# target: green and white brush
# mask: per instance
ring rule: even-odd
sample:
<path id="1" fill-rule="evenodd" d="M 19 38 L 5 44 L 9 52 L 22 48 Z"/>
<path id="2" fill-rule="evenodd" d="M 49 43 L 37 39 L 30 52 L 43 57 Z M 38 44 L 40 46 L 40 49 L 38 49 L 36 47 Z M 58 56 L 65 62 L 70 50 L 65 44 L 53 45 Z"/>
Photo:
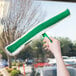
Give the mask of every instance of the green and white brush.
<path id="1" fill-rule="evenodd" d="M 32 40 L 33 36 L 34 37 L 39 33 L 50 27 L 56 23 L 60 21 L 70 15 L 70 12 L 67 8 L 66 10 L 57 15 L 42 23 L 38 25 L 33 28 L 28 32 L 21 37 L 17 39 L 17 40 L 5 47 L 6 52 L 10 55 L 12 56 L 17 55 L 26 44 L 31 40 Z M 45 36 L 47 37 L 46 34 Z"/>

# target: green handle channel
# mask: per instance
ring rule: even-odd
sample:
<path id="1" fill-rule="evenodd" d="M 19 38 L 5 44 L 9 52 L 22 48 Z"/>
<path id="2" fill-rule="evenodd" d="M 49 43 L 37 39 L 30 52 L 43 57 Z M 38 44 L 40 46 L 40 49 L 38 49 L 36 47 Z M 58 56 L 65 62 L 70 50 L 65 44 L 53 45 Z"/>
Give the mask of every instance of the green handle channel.
<path id="1" fill-rule="evenodd" d="M 58 22 L 66 17 L 70 15 L 70 13 L 68 9 L 65 10 L 65 11 L 59 14 L 44 22 L 40 24 L 32 30 L 25 35 L 19 39 L 14 43 L 8 46 L 7 47 L 6 49 L 11 53 L 16 52 L 14 51 L 18 49 L 18 48 L 29 40 L 37 34 L 47 28 Z"/>

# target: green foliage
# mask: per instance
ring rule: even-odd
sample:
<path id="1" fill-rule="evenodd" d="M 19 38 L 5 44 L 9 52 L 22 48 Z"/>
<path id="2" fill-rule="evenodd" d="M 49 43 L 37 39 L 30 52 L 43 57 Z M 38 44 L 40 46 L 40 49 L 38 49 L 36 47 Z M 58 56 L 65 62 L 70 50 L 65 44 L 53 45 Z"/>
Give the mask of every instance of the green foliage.
<path id="1" fill-rule="evenodd" d="M 18 74 L 21 74 L 20 70 L 17 70 Z"/>
<path id="2" fill-rule="evenodd" d="M 12 62 L 12 66 L 22 66 L 24 64 L 21 62 Z"/>
<path id="3" fill-rule="evenodd" d="M 7 67 L 6 70 L 10 73 L 12 73 L 10 72 L 14 69 L 10 68 Z"/>
<path id="4" fill-rule="evenodd" d="M 10 74 L 12 70 L 9 69 L 7 70 Z"/>
<path id="5" fill-rule="evenodd" d="M 11 75 L 12 76 L 19 76 L 20 72 L 19 70 L 12 70 Z"/>
<path id="6" fill-rule="evenodd" d="M 18 54 L 20 55 L 17 55 L 17 58 L 20 58 L 24 60 L 29 57 L 29 58 L 33 57 L 33 52 L 31 47 L 29 45 L 27 48 L 23 49 L 23 51 Z"/>
<path id="7" fill-rule="evenodd" d="M 24 64 L 21 62 L 16 63 L 17 66 L 22 66 Z"/>
<path id="8" fill-rule="evenodd" d="M 17 70 L 17 68 L 12 68 L 15 70 Z"/>
<path id="9" fill-rule="evenodd" d="M 43 47 L 43 42 L 40 38 L 38 39 L 37 39 L 33 41 L 32 42 L 31 47 L 33 50 L 34 57 L 38 59 L 38 62 L 44 62 L 45 60 L 46 52 Z"/>
<path id="10" fill-rule="evenodd" d="M 72 41 L 68 38 L 64 38 L 58 37 L 60 38 L 56 38 L 60 41 L 61 47 L 62 55 L 70 55 L 68 56 L 72 55 L 71 52 L 73 52 L 73 45 Z"/>
<path id="11" fill-rule="evenodd" d="M 16 62 L 12 62 L 12 66 L 16 66 Z"/>

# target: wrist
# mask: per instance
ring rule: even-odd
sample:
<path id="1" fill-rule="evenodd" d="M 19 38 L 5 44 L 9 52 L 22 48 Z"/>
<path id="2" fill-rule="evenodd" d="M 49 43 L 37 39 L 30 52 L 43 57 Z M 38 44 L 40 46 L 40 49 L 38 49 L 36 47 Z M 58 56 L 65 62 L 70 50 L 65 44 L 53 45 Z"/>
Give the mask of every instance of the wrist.
<path id="1" fill-rule="evenodd" d="M 62 58 L 62 57 L 61 53 L 57 53 L 59 54 L 54 54 L 55 58 L 58 59 Z"/>

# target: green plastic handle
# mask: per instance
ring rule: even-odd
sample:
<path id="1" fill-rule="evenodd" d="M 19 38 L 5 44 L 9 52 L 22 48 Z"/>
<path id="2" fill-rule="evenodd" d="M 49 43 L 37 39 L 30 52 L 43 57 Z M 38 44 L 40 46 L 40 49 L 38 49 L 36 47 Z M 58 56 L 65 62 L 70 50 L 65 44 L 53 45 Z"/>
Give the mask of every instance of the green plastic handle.
<path id="1" fill-rule="evenodd" d="M 42 35 L 43 37 L 47 37 L 50 41 L 52 44 L 52 41 L 46 33 L 43 33 Z"/>

